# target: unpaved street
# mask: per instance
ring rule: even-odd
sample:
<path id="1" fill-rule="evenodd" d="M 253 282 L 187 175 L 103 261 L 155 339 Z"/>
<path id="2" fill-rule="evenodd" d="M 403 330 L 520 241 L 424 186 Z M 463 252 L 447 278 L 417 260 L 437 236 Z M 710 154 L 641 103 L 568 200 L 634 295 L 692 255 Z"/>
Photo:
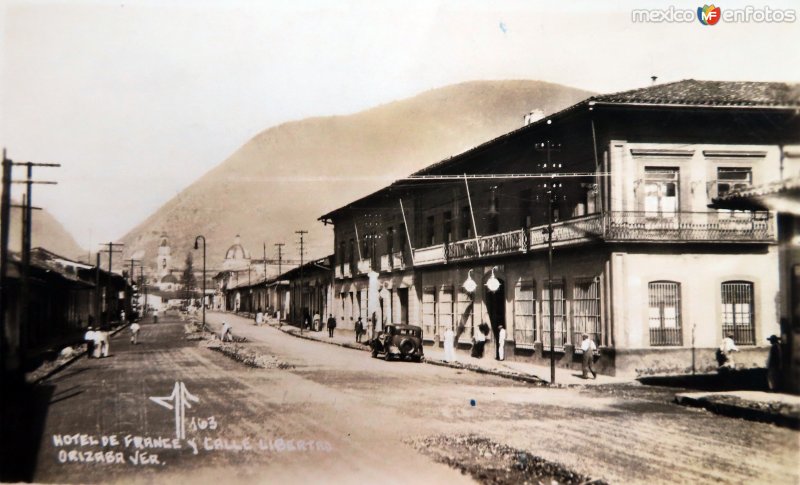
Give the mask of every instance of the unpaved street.
<path id="1" fill-rule="evenodd" d="M 437 366 L 370 359 L 368 353 L 296 338 L 270 327 L 254 327 L 250 321 L 230 315 L 211 314 L 207 317 L 216 329 L 222 318 L 233 324 L 235 334 L 248 337 L 243 346 L 275 356 L 291 368 L 258 369 L 247 367 L 184 337 L 183 325 L 175 320 L 143 325 L 138 346 L 129 345 L 125 331 L 112 341 L 112 357 L 100 360 L 81 360 L 46 383 L 52 391 L 34 479 L 43 482 L 85 482 L 175 480 L 209 483 L 223 481 L 268 482 L 342 482 L 346 481 L 460 483 L 471 479 L 418 453 L 408 442 L 433 436 L 475 434 L 567 466 L 577 472 L 614 483 L 798 483 L 798 432 L 773 426 L 728 418 L 670 404 L 671 392 L 631 385 L 584 389 L 544 389 L 484 375 Z M 125 437 L 176 438 L 175 413 L 148 397 L 168 397 L 179 381 L 191 396 L 185 399 L 185 438 L 179 441 L 180 449 L 143 449 L 144 442 L 125 444 Z M 70 460 L 67 450 L 115 451 L 123 454 L 123 464 L 80 461 L 75 453 Z M 120 445 L 64 444 L 62 437 L 76 433 L 122 440 Z M 157 461 L 134 465 L 136 451 L 158 454 Z"/>

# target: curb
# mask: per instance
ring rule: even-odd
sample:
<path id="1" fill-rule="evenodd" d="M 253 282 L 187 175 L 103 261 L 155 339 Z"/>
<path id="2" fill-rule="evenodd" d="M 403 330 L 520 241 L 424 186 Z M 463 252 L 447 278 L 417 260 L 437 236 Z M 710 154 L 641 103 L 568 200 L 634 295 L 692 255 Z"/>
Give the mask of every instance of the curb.
<path id="1" fill-rule="evenodd" d="M 583 387 L 579 385 L 570 385 L 566 386 L 560 384 L 552 385 L 548 382 L 538 377 L 525 375 L 511 372 L 499 371 L 483 368 L 469 364 L 453 363 L 441 360 L 424 358 L 422 362 L 427 364 L 469 371 L 481 374 L 491 375 L 516 381 L 531 384 L 542 387 L 562 388 L 567 387 Z M 300 334 L 292 330 L 283 328 L 279 326 L 270 324 L 284 333 L 295 337 L 350 349 L 362 351 L 369 351 L 368 347 L 355 344 L 327 341 Z M 290 326 L 289 328 L 293 329 L 296 327 Z"/>
<path id="2" fill-rule="evenodd" d="M 46 373 L 45 375 L 36 379 L 29 384 L 33 385 L 37 385 L 61 371 L 83 357 L 88 353 L 88 350 L 84 350 L 75 354 L 64 362 Z M 127 323 L 111 331 L 109 338 L 113 337 L 131 324 Z"/>
<path id="3" fill-rule="evenodd" d="M 754 408 L 723 402 L 713 399 L 709 399 L 709 396 L 697 397 L 690 396 L 683 394 L 676 394 L 674 401 L 678 404 L 689 407 L 702 408 L 719 415 L 751 421 L 770 423 L 780 427 L 784 427 L 797 430 L 800 430 L 800 416 L 785 415 L 783 414 L 770 412 L 766 410 Z"/>

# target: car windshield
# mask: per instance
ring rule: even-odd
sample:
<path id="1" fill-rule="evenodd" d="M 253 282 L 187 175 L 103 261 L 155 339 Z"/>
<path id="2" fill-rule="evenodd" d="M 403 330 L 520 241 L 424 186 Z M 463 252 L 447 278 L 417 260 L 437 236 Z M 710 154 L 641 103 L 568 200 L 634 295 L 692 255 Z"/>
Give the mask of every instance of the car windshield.
<path id="1" fill-rule="evenodd" d="M 419 332 L 413 329 L 404 329 L 396 331 L 398 334 L 403 335 L 419 336 Z"/>

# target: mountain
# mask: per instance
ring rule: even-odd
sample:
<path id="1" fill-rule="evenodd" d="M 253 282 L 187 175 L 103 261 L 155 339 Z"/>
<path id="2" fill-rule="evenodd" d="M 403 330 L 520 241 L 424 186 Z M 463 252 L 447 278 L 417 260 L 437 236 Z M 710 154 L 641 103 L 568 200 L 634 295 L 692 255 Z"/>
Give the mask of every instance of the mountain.
<path id="1" fill-rule="evenodd" d="M 50 213 L 44 210 L 32 210 L 32 247 L 41 247 L 64 257 L 85 261 L 88 253 L 80 247 L 73 237 Z M 9 246 L 11 251 L 20 252 L 22 247 L 21 238 L 22 231 L 21 224 L 21 209 L 12 208 L 9 224 Z M 12 204 L 19 205 L 15 200 Z"/>
<path id="2" fill-rule="evenodd" d="M 584 99 L 593 93 L 542 81 L 514 80 L 510 81 L 474 81 L 439 88 L 350 115 L 318 117 L 285 123 L 262 131 L 220 164 L 168 202 L 122 238 L 125 248 L 124 258 L 136 257 L 153 267 L 160 234 L 164 231 L 169 237 L 173 260 L 181 265 L 198 234 L 206 236 L 208 268 L 218 268 L 236 235 L 240 233 L 243 246 L 256 258 L 261 257 L 265 242 L 268 257 L 276 257 L 274 243 L 285 242 L 284 258 L 299 259 L 299 237 L 293 232 L 302 229 L 310 231 L 305 238 L 308 258 L 322 257 L 333 252 L 332 230 L 316 220 L 320 215 L 370 193 L 401 177 L 521 126 L 525 114 L 537 108 L 552 113 Z"/>

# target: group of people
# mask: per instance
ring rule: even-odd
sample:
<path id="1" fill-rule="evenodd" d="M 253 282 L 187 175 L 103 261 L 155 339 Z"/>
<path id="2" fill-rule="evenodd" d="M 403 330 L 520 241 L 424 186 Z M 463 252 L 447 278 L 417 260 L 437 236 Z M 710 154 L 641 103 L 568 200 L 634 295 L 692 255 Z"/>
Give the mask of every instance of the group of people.
<path id="1" fill-rule="evenodd" d="M 87 343 L 87 358 L 99 358 L 108 357 L 109 349 L 109 336 L 107 330 L 99 328 L 96 329 L 92 326 L 90 326 L 84 336 L 84 339 Z"/>

